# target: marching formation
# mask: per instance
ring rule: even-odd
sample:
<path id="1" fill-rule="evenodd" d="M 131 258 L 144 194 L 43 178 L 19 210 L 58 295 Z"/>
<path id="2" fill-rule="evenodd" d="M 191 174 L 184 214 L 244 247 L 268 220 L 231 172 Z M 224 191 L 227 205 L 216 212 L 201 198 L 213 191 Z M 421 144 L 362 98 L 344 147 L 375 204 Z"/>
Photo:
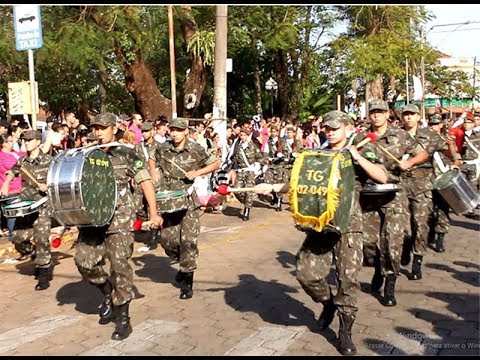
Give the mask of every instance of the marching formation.
<path id="1" fill-rule="evenodd" d="M 247 221 L 254 215 L 254 200 L 259 196 L 271 196 L 270 203 L 275 211 L 281 211 L 286 193 L 295 227 L 306 236 L 296 256 L 296 279 L 314 302 L 324 305 L 317 324 L 323 329 L 329 328 L 337 312 L 339 319 L 339 352 L 345 356 L 357 353 L 351 334 L 358 310 L 359 283 L 357 277 L 363 265 L 373 266 L 375 270 L 370 284 L 372 293 L 379 294 L 383 286 L 382 305 L 396 306 L 395 287 L 402 266 L 410 266 L 410 281 L 422 280 L 422 263 L 430 248 L 438 253 L 446 251 L 444 239 L 450 225 L 449 212 L 471 216 L 479 203 L 480 147 L 480 114 L 465 114 L 460 132 L 448 129 L 440 114 L 432 115 L 426 127 L 422 123 L 417 105 L 408 104 L 401 110 L 402 127 L 394 125 L 387 102 L 375 98 L 369 104 L 368 118 L 357 122 L 344 112 L 333 110 L 320 117 L 312 116 L 307 124 L 283 123 L 280 118 L 264 119 L 257 117 L 241 125 L 234 121 L 227 127 L 227 146 L 219 146 L 218 136 L 201 122 L 193 126 L 185 119 L 143 121 L 140 114 L 125 115 L 99 114 L 83 129 L 72 112 L 66 125 L 51 120 L 45 134 L 23 127 L 14 150 L 10 144 L 20 125 L 0 126 L 2 151 L 0 192 L 3 216 L 7 218 L 8 236 L 22 256 L 31 258 L 35 264 L 36 290 L 46 290 L 54 277 L 49 237 L 52 226 L 79 227 L 74 260 L 81 276 L 103 294 L 103 300 L 99 308 L 99 324 L 116 323 L 111 339 L 123 340 L 132 333 L 129 310 L 133 295 L 133 273 L 130 261 L 133 251 L 135 222 L 140 218 L 151 233 L 151 248 L 158 242 L 169 258 L 180 263 L 175 279 L 180 285 L 180 299 L 192 299 L 193 281 L 199 255 L 200 215 L 199 179 L 206 178 L 208 190 L 218 194 L 220 204 L 233 194 L 243 205 L 242 220 Z M 326 280 L 333 264 L 338 286 L 333 289 Z"/>

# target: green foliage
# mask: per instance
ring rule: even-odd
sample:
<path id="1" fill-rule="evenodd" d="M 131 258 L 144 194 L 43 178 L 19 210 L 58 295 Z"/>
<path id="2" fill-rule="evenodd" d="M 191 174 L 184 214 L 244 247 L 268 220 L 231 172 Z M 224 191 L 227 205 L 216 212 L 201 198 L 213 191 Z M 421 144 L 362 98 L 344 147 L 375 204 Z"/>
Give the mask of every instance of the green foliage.
<path id="1" fill-rule="evenodd" d="M 215 56 L 215 32 L 206 30 L 198 30 L 187 45 L 187 51 L 191 52 L 195 57 L 202 57 L 204 66 L 211 66 L 214 64 Z"/>

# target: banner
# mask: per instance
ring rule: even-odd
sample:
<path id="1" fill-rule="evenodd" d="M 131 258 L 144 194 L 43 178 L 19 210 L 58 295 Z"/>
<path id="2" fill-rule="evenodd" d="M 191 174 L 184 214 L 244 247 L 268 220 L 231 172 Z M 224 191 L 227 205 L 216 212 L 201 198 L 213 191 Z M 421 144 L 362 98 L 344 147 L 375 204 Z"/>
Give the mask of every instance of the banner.
<path id="1" fill-rule="evenodd" d="M 421 78 L 417 76 L 413 76 L 413 83 L 414 91 L 413 100 L 416 100 L 421 101 L 423 98 L 423 89 L 422 85 Z"/>

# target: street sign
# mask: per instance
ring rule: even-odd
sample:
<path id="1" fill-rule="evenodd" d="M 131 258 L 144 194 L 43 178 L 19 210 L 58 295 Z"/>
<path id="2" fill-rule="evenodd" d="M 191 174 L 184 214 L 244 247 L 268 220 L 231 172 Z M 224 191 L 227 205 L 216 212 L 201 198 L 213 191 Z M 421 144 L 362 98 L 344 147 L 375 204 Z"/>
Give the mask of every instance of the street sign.
<path id="1" fill-rule="evenodd" d="M 8 83 L 8 104 L 9 114 L 13 115 L 32 114 L 32 106 L 30 85 L 30 81 L 24 81 L 18 82 Z M 35 113 L 39 113 L 39 108 L 38 97 L 36 97 L 34 107 Z M 38 85 L 35 81 L 35 94 L 38 94 Z"/>
<path id="2" fill-rule="evenodd" d="M 40 5 L 13 5 L 14 20 L 14 24 L 16 47 L 18 51 L 41 48 L 43 45 Z"/>

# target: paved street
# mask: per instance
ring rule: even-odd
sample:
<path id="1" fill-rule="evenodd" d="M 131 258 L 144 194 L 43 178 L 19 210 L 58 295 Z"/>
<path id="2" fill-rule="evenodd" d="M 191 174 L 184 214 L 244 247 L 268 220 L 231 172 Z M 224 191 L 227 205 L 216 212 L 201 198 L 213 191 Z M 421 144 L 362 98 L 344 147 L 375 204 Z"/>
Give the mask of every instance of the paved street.
<path id="1" fill-rule="evenodd" d="M 339 326 L 337 316 L 329 329 L 321 331 L 315 324 L 323 306 L 313 302 L 303 291 L 294 276 L 295 254 L 303 239 L 303 234 L 295 229 L 289 211 L 276 212 L 267 205 L 257 202 L 251 213 L 251 221 L 243 222 L 240 218 L 240 204 L 233 203 L 222 213 L 203 213 L 199 264 L 194 283 L 194 298 L 180 301 L 178 285 L 173 281 L 178 264 L 172 264 L 161 247 L 149 252 L 135 252 L 132 260 L 135 276 L 136 298 L 131 305 L 131 316 L 134 333 L 127 339 L 118 343 L 109 339 L 115 325 L 99 325 L 97 311 L 101 298 L 99 291 L 82 280 L 73 262 L 70 241 L 53 250 L 56 264 L 52 286 L 44 291 L 34 291 L 33 264 L 28 261 L 0 264 L 2 320 L 0 324 L 0 355 L 308 355 L 338 355 L 336 335 Z M 353 339 L 360 355 L 480 355 L 479 338 L 480 211 L 476 210 L 476 220 L 453 215 L 453 226 L 446 239 L 447 252 L 440 254 L 431 251 L 427 254 L 423 269 L 424 279 L 410 282 L 406 276 L 408 268 L 397 282 L 397 307 L 385 308 L 368 290 L 374 268 L 364 267 L 360 274 L 361 288 L 359 313 L 353 328 Z M 144 245 L 140 240 L 135 243 L 136 250 Z"/>

